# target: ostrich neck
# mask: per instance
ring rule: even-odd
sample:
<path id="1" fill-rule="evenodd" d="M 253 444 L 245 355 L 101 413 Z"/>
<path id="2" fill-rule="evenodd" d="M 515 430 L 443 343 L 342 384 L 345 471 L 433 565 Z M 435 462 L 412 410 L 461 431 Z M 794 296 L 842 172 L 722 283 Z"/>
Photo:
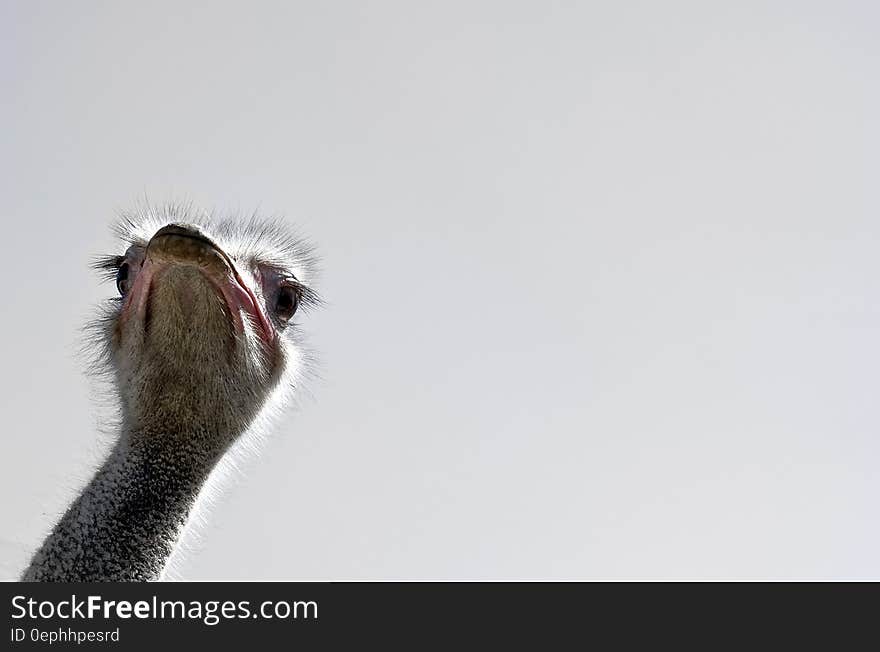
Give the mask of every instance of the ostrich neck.
<path id="1" fill-rule="evenodd" d="M 35 555 L 21 578 L 26 581 L 96 581 L 153 580 L 159 577 L 182 532 L 199 491 L 226 447 L 205 447 L 205 442 L 229 439 L 212 436 L 203 429 L 158 429 L 154 426 L 124 432 L 104 463 L 67 511 Z"/>

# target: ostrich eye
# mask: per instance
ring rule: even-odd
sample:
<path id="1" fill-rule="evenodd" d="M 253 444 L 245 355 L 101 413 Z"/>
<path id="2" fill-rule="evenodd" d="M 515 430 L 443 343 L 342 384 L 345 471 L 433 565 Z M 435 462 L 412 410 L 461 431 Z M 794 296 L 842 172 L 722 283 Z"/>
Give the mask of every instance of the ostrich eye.
<path id="1" fill-rule="evenodd" d="M 294 315 L 298 307 L 299 301 L 297 290 L 289 286 L 282 286 L 279 290 L 275 303 L 275 313 L 280 320 L 286 322 Z"/>
<path id="2" fill-rule="evenodd" d="M 128 262 L 123 262 L 117 270 L 116 283 L 120 295 L 124 296 L 130 288 L 129 272 L 130 268 Z"/>

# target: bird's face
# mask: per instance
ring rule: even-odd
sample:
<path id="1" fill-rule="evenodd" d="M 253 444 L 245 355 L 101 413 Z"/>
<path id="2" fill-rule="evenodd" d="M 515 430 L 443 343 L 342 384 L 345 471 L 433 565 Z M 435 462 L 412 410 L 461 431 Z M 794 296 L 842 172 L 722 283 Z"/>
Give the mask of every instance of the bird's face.
<path id="1" fill-rule="evenodd" d="M 128 221 L 125 232 L 126 252 L 104 260 L 101 265 L 115 276 L 119 297 L 105 322 L 107 348 L 121 397 L 124 417 L 135 430 L 210 430 L 219 434 L 240 432 L 254 420 L 274 390 L 298 368 L 301 354 L 294 335 L 293 319 L 299 309 L 317 301 L 309 283 L 311 257 L 307 248 L 277 225 L 251 221 L 241 225 L 231 222 L 194 224 L 180 219 Z M 231 441 L 211 442 L 222 447 Z"/>

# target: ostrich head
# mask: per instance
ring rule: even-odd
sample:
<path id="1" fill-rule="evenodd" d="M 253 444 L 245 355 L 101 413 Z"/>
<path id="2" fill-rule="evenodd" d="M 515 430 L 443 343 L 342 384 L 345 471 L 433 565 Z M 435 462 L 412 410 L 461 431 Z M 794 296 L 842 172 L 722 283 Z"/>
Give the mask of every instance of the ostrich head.
<path id="1" fill-rule="evenodd" d="M 121 415 L 119 438 L 104 463 L 49 534 L 21 576 L 26 580 L 151 580 L 162 576 L 206 487 L 228 448 L 247 432 L 284 387 L 291 387 L 304 358 L 293 319 L 300 309 L 318 301 L 312 287 L 314 267 L 310 248 L 277 222 L 220 220 L 197 216 L 186 207 L 170 206 L 123 217 L 116 231 L 122 240 L 116 254 L 101 258 L 97 265 L 116 281 L 119 296 L 109 302 L 104 315 L 96 323 L 103 367 L 110 371 L 119 400 Z"/>
<path id="2" fill-rule="evenodd" d="M 99 325 L 104 361 L 109 364 L 120 399 L 122 421 L 131 446 L 182 447 L 186 454 L 216 458 L 248 428 L 277 389 L 291 385 L 303 361 L 294 316 L 318 300 L 312 287 L 314 268 L 311 248 L 277 222 L 252 219 L 246 221 L 220 220 L 194 215 L 191 210 L 171 205 L 163 210 L 124 216 L 116 230 L 122 242 L 118 253 L 101 259 L 97 265 L 115 279 L 119 296 L 113 299 Z"/>

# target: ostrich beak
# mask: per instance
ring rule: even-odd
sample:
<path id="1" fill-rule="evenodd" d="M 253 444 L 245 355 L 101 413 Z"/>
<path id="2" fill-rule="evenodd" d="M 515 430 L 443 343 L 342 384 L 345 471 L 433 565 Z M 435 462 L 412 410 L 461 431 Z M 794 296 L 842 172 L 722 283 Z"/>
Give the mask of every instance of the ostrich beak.
<path id="1" fill-rule="evenodd" d="M 131 313 L 143 320 L 150 298 L 151 288 L 159 272 L 171 268 L 187 267 L 196 268 L 224 300 L 232 319 L 235 330 L 239 335 L 245 333 L 245 324 L 242 315 L 247 315 L 256 327 L 262 339 L 269 345 L 274 337 L 274 330 L 266 317 L 254 292 L 242 278 L 231 258 L 195 225 L 169 224 L 159 229 L 150 240 L 146 248 L 143 264 L 122 308 L 122 318 L 130 318 Z"/>

